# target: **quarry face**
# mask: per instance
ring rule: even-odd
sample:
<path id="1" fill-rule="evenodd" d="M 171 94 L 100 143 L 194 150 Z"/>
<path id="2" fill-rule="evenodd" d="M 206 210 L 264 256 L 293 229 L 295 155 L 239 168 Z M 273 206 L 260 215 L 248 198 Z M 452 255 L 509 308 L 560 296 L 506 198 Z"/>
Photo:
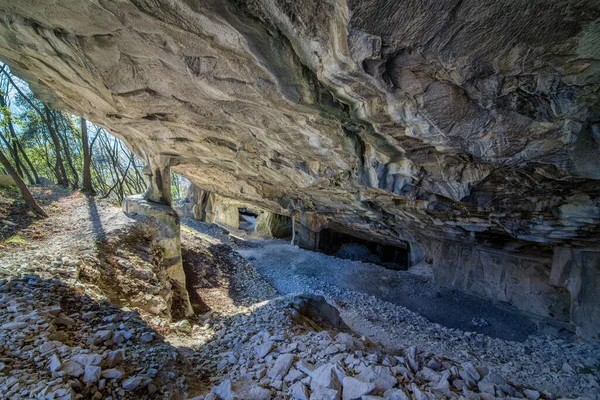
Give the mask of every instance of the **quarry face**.
<path id="1" fill-rule="evenodd" d="M 465 1 L 322 0 L 102 0 L 22 1 L 0 0 L 0 58 L 52 106 L 78 114 L 112 131 L 149 162 L 168 166 L 191 180 L 199 189 L 296 219 L 299 245 L 318 249 L 322 229 L 408 250 L 411 264 L 430 263 L 436 282 L 512 305 L 528 313 L 573 325 L 582 337 L 592 339 L 599 335 L 600 305 L 595 295 L 600 287 L 600 96 L 600 5 L 594 1 Z"/>

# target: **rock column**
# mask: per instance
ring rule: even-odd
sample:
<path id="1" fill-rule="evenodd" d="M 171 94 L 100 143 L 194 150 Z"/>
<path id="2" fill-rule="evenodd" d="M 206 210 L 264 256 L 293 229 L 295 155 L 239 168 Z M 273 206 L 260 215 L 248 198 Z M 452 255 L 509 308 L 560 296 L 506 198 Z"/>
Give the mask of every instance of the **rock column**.
<path id="1" fill-rule="evenodd" d="M 148 188 L 144 196 L 145 199 L 156 203 L 160 203 L 171 206 L 171 191 L 170 172 L 171 162 L 170 157 L 158 155 L 148 159 L 148 165 L 145 170 L 144 173 L 148 178 L 149 183 Z"/>
<path id="2" fill-rule="evenodd" d="M 576 328 L 577 335 L 586 341 L 600 341 L 600 300 L 599 296 L 600 290 L 600 249 L 586 249 L 562 248 L 556 247 L 554 251 L 550 281 L 552 285 L 567 288 L 571 295 L 570 321 Z"/>
<path id="3" fill-rule="evenodd" d="M 171 163 L 169 157 L 157 156 L 149 159 L 149 164 L 145 172 L 149 180 L 149 186 L 147 192 L 143 195 L 136 195 L 128 197 L 123 201 L 122 208 L 127 214 L 137 214 L 156 219 L 159 227 L 155 245 L 162 249 L 162 260 L 161 264 L 169 281 L 171 288 L 171 316 L 186 316 L 194 314 L 186 287 L 186 280 L 181 256 L 180 223 L 179 217 L 171 205 L 170 167 Z"/>

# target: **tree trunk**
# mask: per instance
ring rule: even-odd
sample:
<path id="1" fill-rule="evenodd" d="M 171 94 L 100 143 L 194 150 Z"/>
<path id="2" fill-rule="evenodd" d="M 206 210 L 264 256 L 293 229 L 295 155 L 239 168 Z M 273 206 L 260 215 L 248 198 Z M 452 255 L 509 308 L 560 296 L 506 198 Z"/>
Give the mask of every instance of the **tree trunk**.
<path id="1" fill-rule="evenodd" d="M 78 189 L 79 177 L 76 169 L 73 163 L 71 155 L 71 151 L 68 145 L 68 141 L 65 137 L 67 128 L 66 124 L 64 124 L 64 120 L 61 119 L 61 122 L 63 122 L 63 134 L 61 134 L 59 129 L 56 130 L 58 136 L 61 141 L 63 150 L 66 158 L 67 159 L 67 163 L 73 175 L 73 186 L 72 186 L 74 190 Z M 54 126 L 57 128 L 59 127 L 58 122 L 56 116 L 56 111 L 51 115 L 53 116 Z M 61 118 L 64 117 L 62 114 L 60 114 Z"/>
<path id="2" fill-rule="evenodd" d="M 31 193 L 23 181 L 18 175 L 15 170 L 9 162 L 2 151 L 0 149 L 0 162 L 14 180 L 20 191 L 26 203 L 34 212 L 43 217 L 48 217 L 47 213 L 39 206 Z"/>
<path id="3" fill-rule="evenodd" d="M 53 126 L 49 108 L 44 105 L 46 116 L 45 121 L 51 137 L 55 150 L 56 165 L 55 166 L 55 172 L 57 179 L 57 183 L 62 186 L 68 187 L 68 179 L 62 158 L 60 140 Z"/>
<path id="4" fill-rule="evenodd" d="M 18 147 L 15 141 L 16 136 L 12 122 L 10 110 L 6 102 L 5 97 L 1 92 L 0 95 L 0 107 L 2 107 L 5 123 L 9 130 L 10 135 L 8 139 L 5 140 L 5 144 L 6 144 L 14 160 L 16 172 L 22 177 L 24 176 L 21 164 L 22 165 L 19 154 Z"/>
<path id="5" fill-rule="evenodd" d="M 17 167 L 15 169 L 18 175 L 22 177 L 26 176 L 30 184 L 34 184 L 37 183 L 37 173 L 25 153 L 19 141 L 15 138 L 11 140 L 6 139 L 2 133 L 0 133 L 0 138 L 4 142 L 6 146 L 13 156 L 13 158 Z M 32 176 L 29 171 L 25 166 L 21 164 L 18 154 L 18 152 L 21 152 L 27 162 L 32 169 L 35 175 L 35 180 Z M 26 173 L 23 176 L 23 170 Z M 22 165 L 22 168 L 18 167 Z"/>
<path id="6" fill-rule="evenodd" d="M 25 162 L 26 162 L 33 175 L 33 178 L 30 176 L 28 171 L 25 167 L 24 169 L 27 174 L 31 184 L 38 184 L 39 182 L 39 176 L 36 169 L 27 155 L 23 147 L 20 142 L 17 142 L 17 144 Z"/>
<path id="7" fill-rule="evenodd" d="M 18 154 L 20 152 L 32 173 L 33 177 L 24 165 L 22 168 L 31 184 L 39 183 L 39 177 L 36 170 L 20 142 L 13 125 L 10 111 L 3 95 L 0 92 L 0 106 L 4 107 L 7 111 L 5 117 L 11 138 L 14 145 L 12 146 L 5 142 L 12 151 L 15 164 L 18 173 L 21 172 L 20 164 L 21 164 Z M 10 148 L 14 146 L 14 149 Z"/>
<path id="8" fill-rule="evenodd" d="M 93 193 L 91 170 L 90 166 L 91 162 L 91 153 L 89 144 L 88 140 L 88 136 L 86 120 L 82 117 L 81 120 L 82 144 L 83 150 L 83 192 Z"/>

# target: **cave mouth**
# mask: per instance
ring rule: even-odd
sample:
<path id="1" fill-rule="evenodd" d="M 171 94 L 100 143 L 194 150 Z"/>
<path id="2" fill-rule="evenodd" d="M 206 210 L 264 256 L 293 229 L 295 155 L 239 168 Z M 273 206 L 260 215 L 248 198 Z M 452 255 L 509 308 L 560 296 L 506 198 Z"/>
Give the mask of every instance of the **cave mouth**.
<path id="1" fill-rule="evenodd" d="M 340 258 L 377 264 L 389 269 L 396 270 L 407 270 L 409 266 L 410 254 L 410 247 L 407 242 L 405 247 L 396 245 L 385 244 L 361 238 L 327 228 L 320 231 L 317 250 L 326 254 L 335 256 Z"/>
<path id="2" fill-rule="evenodd" d="M 242 230 L 247 231 L 253 232 L 256 227 L 256 221 L 258 217 L 258 214 L 244 207 L 245 208 L 238 208 L 239 222 L 238 228 Z"/>

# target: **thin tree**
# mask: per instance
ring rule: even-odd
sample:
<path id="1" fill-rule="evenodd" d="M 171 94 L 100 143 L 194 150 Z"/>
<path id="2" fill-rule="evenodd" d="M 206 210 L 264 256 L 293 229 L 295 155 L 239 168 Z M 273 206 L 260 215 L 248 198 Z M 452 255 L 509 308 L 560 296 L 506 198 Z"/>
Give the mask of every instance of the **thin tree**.
<path id="1" fill-rule="evenodd" d="M 87 121 L 83 118 L 81 118 L 82 148 L 83 146 L 83 191 L 93 194 L 92 178 L 91 171 L 91 149 L 88 142 Z"/>
<path id="2" fill-rule="evenodd" d="M 43 217 L 48 217 L 47 213 L 39 206 L 31 193 L 24 182 L 21 178 L 16 172 L 0 148 L 0 162 L 4 168 L 13 179 L 20 191 L 28 207 L 32 209 L 35 213 Z"/>
<path id="3" fill-rule="evenodd" d="M 68 179 L 62 158 L 61 151 L 61 145 L 59 137 L 57 133 L 53 124 L 53 120 L 51 116 L 50 109 L 44 104 L 44 108 L 46 115 L 44 121 L 50 134 L 55 151 L 55 174 L 57 178 L 57 183 L 62 186 L 68 187 L 69 183 Z"/>
<path id="4" fill-rule="evenodd" d="M 39 183 L 39 177 L 37 172 L 21 143 L 16 133 L 12 120 L 12 114 L 3 93 L 0 93 L 0 105 L 3 111 L 5 119 L 5 124 L 9 131 L 12 143 L 14 143 L 13 158 L 14 159 L 17 172 L 20 172 L 21 168 L 21 162 L 18 153 L 20 152 L 31 172 L 23 165 L 22 168 L 31 184 Z M 9 149 L 12 147 L 7 143 L 5 139 L 5 143 Z"/>
<path id="5" fill-rule="evenodd" d="M 4 124 L 9 130 L 11 134 L 8 139 L 2 138 L 9 151 L 12 156 L 15 165 L 15 169 L 19 176 L 23 177 L 23 171 L 21 166 L 21 162 L 19 154 L 19 150 L 15 139 L 14 126 L 13 128 L 10 112 L 7 103 L 6 103 L 4 94 L 0 92 L 0 105 L 4 118 Z"/>
<path id="6" fill-rule="evenodd" d="M 71 150 L 69 145 L 67 136 L 69 128 L 65 123 L 64 117 L 65 118 L 64 114 L 60 112 L 54 111 L 52 114 L 53 121 L 56 128 L 56 131 L 61 142 L 63 151 L 66 157 L 67 163 L 73 175 L 73 182 L 72 187 L 74 190 L 78 189 L 79 177 L 71 156 Z M 62 123 L 62 134 L 59 128 L 57 117 L 57 112 L 59 116 Z"/>

